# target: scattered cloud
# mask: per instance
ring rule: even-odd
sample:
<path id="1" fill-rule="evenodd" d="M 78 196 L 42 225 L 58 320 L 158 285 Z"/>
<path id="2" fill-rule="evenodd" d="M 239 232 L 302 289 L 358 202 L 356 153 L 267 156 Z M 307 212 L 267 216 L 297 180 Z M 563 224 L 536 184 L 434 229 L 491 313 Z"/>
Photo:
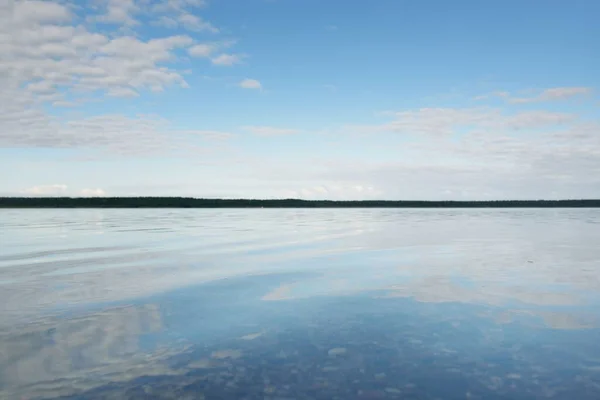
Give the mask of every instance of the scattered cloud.
<path id="1" fill-rule="evenodd" d="M 201 44 L 187 34 L 150 38 L 130 31 L 141 26 L 141 22 L 161 17 L 172 18 L 192 31 L 194 26 L 214 32 L 195 12 L 193 16 L 190 10 L 206 6 L 205 2 L 196 0 L 100 0 L 88 9 L 67 0 L 63 1 L 10 0 L 0 3 L 0 87 L 0 147 L 71 148 L 101 149 L 122 154 L 145 154 L 182 147 L 181 142 L 184 137 L 200 137 L 204 139 L 225 138 L 213 131 L 208 134 L 191 133 L 175 128 L 167 121 L 145 115 L 129 116 L 114 114 L 74 118 L 70 116 L 56 117 L 55 108 L 79 106 L 90 100 L 99 101 L 111 98 L 137 98 L 149 92 L 157 93 L 173 86 L 188 87 L 183 71 L 178 69 L 184 51 L 193 56 L 210 57 L 212 52 L 234 45 L 234 40 L 224 40 Z M 220 55 L 215 61 L 224 65 L 238 62 L 240 55 Z M 119 25 L 129 30 L 110 28 L 110 34 L 97 27 L 104 24 Z"/>
<path id="2" fill-rule="evenodd" d="M 324 199 L 339 200 L 362 200 L 377 199 L 381 198 L 384 192 L 372 186 L 359 183 L 334 183 L 330 184 L 320 185 L 293 190 L 288 191 L 284 197 L 311 200 L 320 200 Z"/>
<path id="3" fill-rule="evenodd" d="M 189 13 L 185 13 L 175 17 L 165 16 L 164 15 L 160 17 L 153 22 L 153 25 L 161 26 L 163 27 L 172 29 L 181 28 L 196 32 L 209 32 L 214 34 L 219 33 L 219 29 L 210 23 L 195 15 Z"/>
<path id="4" fill-rule="evenodd" d="M 209 57 L 216 50 L 216 46 L 214 44 L 210 44 L 204 43 L 205 44 L 201 44 L 195 45 L 193 46 L 188 49 L 188 53 L 192 56 L 197 57 Z"/>
<path id="5" fill-rule="evenodd" d="M 480 95 L 474 97 L 474 100 L 486 100 L 494 97 L 507 98 L 510 96 L 509 92 L 503 91 L 496 91 L 491 93 Z"/>
<path id="6" fill-rule="evenodd" d="M 109 96 L 118 97 L 128 98 L 137 97 L 139 96 L 139 93 L 134 90 L 130 88 L 124 87 L 119 87 L 117 88 L 113 88 L 109 89 L 107 93 Z"/>
<path id="7" fill-rule="evenodd" d="M 169 152 L 190 150 L 195 147 L 186 141 L 191 138 L 200 138 L 208 140 L 226 138 L 230 135 L 224 132 L 181 129 L 176 128 L 166 119 L 149 115 L 140 115 L 133 117 L 128 117 L 118 114 L 97 116 L 63 121 L 46 115 L 39 111 L 33 112 L 22 112 L 16 115 L 25 115 L 20 119 L 16 117 L 9 120 L 0 120 L 0 147 L 51 148 L 76 148 L 92 150 L 100 150 L 114 154 L 127 155 L 140 155 L 163 154 Z"/>
<path id="8" fill-rule="evenodd" d="M 246 126 L 242 128 L 256 135 L 263 136 L 278 136 L 294 134 L 301 132 L 295 129 L 291 129 L 281 128 L 266 126 Z"/>
<path id="9" fill-rule="evenodd" d="M 66 395 L 74 395 L 80 391 L 89 391 L 102 385 L 105 381 L 89 377 L 89 371 L 93 370 L 106 376 L 118 375 L 126 379 L 134 379 L 149 373 L 154 375 L 169 374 L 171 369 L 162 366 L 163 362 L 177 354 L 181 354 L 181 350 L 164 352 L 160 351 L 145 355 L 141 361 L 123 357 L 123 355 L 145 352 L 135 338 L 140 335 L 159 331 L 163 325 L 161 313 L 156 305 L 110 307 L 99 313 L 90 313 L 59 321 L 56 316 L 48 316 L 37 319 L 36 324 L 21 325 L 17 320 L 18 331 L 3 333 L 3 339 L 0 343 L 0 363 L 7 366 L 3 371 L 3 384 L 0 390 L 0 397 L 5 398 L 49 397 L 54 398 Z M 27 300 L 20 293 L 27 292 L 27 296 L 41 304 L 46 304 L 43 299 L 50 295 L 56 303 L 72 296 L 80 296 L 74 292 L 51 293 L 39 287 L 28 289 L 18 283 L 8 288 L 3 288 L 2 298 L 3 304 L 9 305 L 8 310 L 17 310 L 21 313 L 27 313 L 28 306 L 22 306 Z M 78 376 L 69 382 L 78 382 L 79 387 L 65 390 L 64 384 L 53 383 L 44 385 L 39 377 L 45 377 L 48 381 L 55 382 L 62 380 L 68 376 Z M 86 361 L 92 369 L 88 370 L 80 365 L 76 365 L 74 351 L 80 348 L 86 348 Z M 88 281 L 80 281 L 74 284 L 81 291 L 88 294 L 99 291 Z M 62 366 L 51 371 L 44 367 L 44 362 Z M 49 341 L 45 335 L 52 331 L 57 340 Z M 42 275 L 39 271 L 28 270 L 32 277 Z M 102 335 L 93 335 L 100 328 L 106 333 Z M 26 368 L 30 372 L 26 374 L 15 372 Z M 108 281 L 97 276 L 95 278 L 108 285 Z M 107 355 L 106 350 L 107 346 L 115 351 Z M 8 317 L 13 317 L 12 312 L 4 313 Z M 53 286 L 62 279 L 58 277 Z M 69 279 L 76 279 L 74 275 L 70 275 Z"/>
<path id="10" fill-rule="evenodd" d="M 190 7 L 197 8 L 201 8 L 207 6 L 207 2 L 204 0 L 159 0 L 157 1 L 153 1 L 151 7 L 152 11 L 156 13 L 182 12 L 186 10 Z"/>
<path id="11" fill-rule="evenodd" d="M 83 197 L 101 197 L 106 196 L 106 192 L 102 189 L 98 188 L 92 189 L 87 188 L 85 189 L 80 190 L 79 195 Z"/>
<path id="12" fill-rule="evenodd" d="M 516 97 L 505 91 L 498 91 L 474 97 L 475 100 L 485 100 L 497 97 L 504 99 L 509 103 L 514 104 L 536 103 L 543 102 L 565 100 L 574 97 L 588 95 L 592 93 L 592 89 L 589 87 L 557 87 L 553 88 L 550 88 L 539 91 L 536 95 L 528 97 Z"/>
<path id="13" fill-rule="evenodd" d="M 67 185 L 61 184 L 53 184 L 47 185 L 36 186 L 25 189 L 21 191 L 21 194 L 32 196 L 53 196 L 64 195 L 67 190 Z"/>
<path id="14" fill-rule="evenodd" d="M 227 139 L 234 137 L 232 133 L 222 131 L 214 130 L 180 130 L 176 132 L 181 135 L 193 136 L 197 136 L 202 137 L 208 139 L 220 140 Z"/>
<path id="15" fill-rule="evenodd" d="M 508 130 L 533 129 L 546 128 L 567 123 L 575 120 L 577 116 L 566 113 L 543 111 L 528 111 L 509 114 L 498 108 L 422 108 L 415 110 L 382 113 L 385 116 L 392 117 L 391 121 L 383 124 L 366 126 L 350 126 L 351 130 L 364 133 L 375 132 L 393 132 L 409 134 L 442 135 L 449 135 L 463 130 L 474 131 L 500 132 Z"/>
<path id="16" fill-rule="evenodd" d="M 224 41 L 219 41 L 204 43 L 200 43 L 190 47 L 188 50 L 188 54 L 194 57 L 202 57 L 207 58 L 211 56 L 216 52 L 224 49 L 230 47 L 235 44 L 235 40 L 222 40 Z"/>
<path id="17" fill-rule="evenodd" d="M 54 101 L 52 104 L 53 107 L 76 107 L 78 104 L 74 102 L 66 101 Z"/>
<path id="18" fill-rule="evenodd" d="M 218 33 L 219 29 L 212 24 L 196 14 L 193 10 L 205 6 L 206 2 L 193 1 L 157 0 L 159 1 L 147 0 L 100 0 L 100 6 L 101 12 L 88 18 L 88 20 L 99 23 L 121 25 L 127 27 L 132 27 L 140 24 L 140 17 L 150 18 L 151 24 L 173 29 L 178 28 L 186 29 L 190 31 L 201 32 Z"/>
<path id="19" fill-rule="evenodd" d="M 80 96 L 97 91 L 109 95 L 148 89 L 158 91 L 172 85 L 187 86 L 183 76 L 172 67 L 165 64 L 178 60 L 176 50 L 193 45 L 194 40 L 184 34 L 145 41 L 133 36 L 110 36 L 90 31 L 83 26 L 66 26 L 61 24 L 66 16 L 73 17 L 67 7 L 57 3 L 41 2 L 37 19 L 27 20 L 23 17 L 15 20 L 4 13 L 0 14 L 0 82 L 11 91 L 26 91 L 22 97 L 30 96 L 33 103 L 62 100 L 67 92 L 69 96 Z M 14 9 L 17 14 L 26 14 L 19 10 L 30 2 L 14 2 Z"/>
<path id="20" fill-rule="evenodd" d="M 273 301 L 288 300 L 293 299 L 292 292 L 295 284 L 285 284 L 278 287 L 264 295 L 260 300 L 267 301 Z"/>
<path id="21" fill-rule="evenodd" d="M 240 87 L 246 89 L 261 89 L 262 85 L 260 81 L 253 79 L 243 79 L 239 84 Z"/>
<path id="22" fill-rule="evenodd" d="M 60 106 L 77 98 L 100 94 L 118 97 L 135 97 L 145 90 L 159 92 L 170 86 L 189 86 L 176 66 L 183 48 L 194 57 L 210 57 L 215 51 L 231 46 L 235 41 L 221 41 L 206 44 L 196 43 L 193 38 L 185 34 L 145 39 L 131 31 L 117 30 L 107 34 L 95 27 L 95 23 L 120 25 L 132 29 L 140 25 L 141 15 L 146 19 L 150 15 L 167 24 L 194 31 L 209 31 L 216 34 L 219 30 L 189 9 L 205 6 L 205 2 L 190 0 L 99 0 L 97 7 L 86 10 L 93 12 L 82 21 L 76 13 L 80 9 L 69 2 L 24 0 L 9 0 L 0 13 L 0 83 L 3 87 L 11 86 L 11 90 L 25 90 L 35 103 L 55 103 Z M 243 55 L 222 53 L 213 58 L 212 62 L 217 65 L 233 65 L 241 62 Z"/>
<path id="23" fill-rule="evenodd" d="M 214 26 L 210 23 L 195 15 L 188 13 L 187 14 L 183 14 L 178 17 L 179 24 L 187 29 L 192 31 L 196 31 L 200 32 L 205 31 L 212 33 L 218 33 L 219 29 Z"/>
<path id="24" fill-rule="evenodd" d="M 158 17 L 155 21 L 152 22 L 152 25 L 159 26 L 167 28 L 174 29 L 178 28 L 179 24 L 176 18 L 162 15 L 164 16 L 162 16 Z"/>
<path id="25" fill-rule="evenodd" d="M 326 164 L 326 168 L 314 176 L 314 179 L 343 182 L 359 181 L 363 184 L 385 189 L 385 198 L 428 199 L 452 198 L 456 199 L 559 198 L 571 198 L 575 192 L 580 197 L 597 197 L 600 184 L 600 145 L 600 123 L 574 120 L 564 124 L 552 125 L 537 131 L 494 130 L 490 128 L 467 131 L 457 129 L 460 135 L 442 135 L 428 136 L 426 140 L 410 141 L 396 148 L 394 159 L 377 161 L 370 159 Z M 509 119 L 504 125 L 510 127 L 514 124 L 526 126 L 532 124 L 530 117 Z"/>
<path id="26" fill-rule="evenodd" d="M 235 42 L 219 36 L 219 28 L 203 17 L 204 0 L 96 0 L 90 4 L 67 0 L 0 0 L 0 148 L 78 149 L 72 158 L 85 159 L 110 155 L 137 156 L 208 153 L 207 149 L 234 147 L 238 136 L 218 127 L 206 129 L 196 119 L 197 127 L 185 120 L 184 129 L 176 123 L 154 115 L 135 113 L 150 103 L 147 97 L 174 87 L 188 88 L 196 63 L 190 63 L 189 57 L 204 59 L 217 66 L 230 66 L 242 63 L 246 55 L 230 48 Z M 600 126 L 590 107 L 560 113 L 561 100 L 589 97 L 593 89 L 585 86 L 556 87 L 530 91 L 499 91 L 478 96 L 478 100 L 500 99 L 501 106 L 461 107 L 458 98 L 452 98 L 457 106 L 406 109 L 382 113 L 377 121 L 354 125 L 350 118 L 346 126 L 326 128 L 339 135 L 322 135 L 324 141 L 283 171 L 281 159 L 275 154 L 266 160 L 265 173 L 255 175 L 278 178 L 278 185 L 257 179 L 235 193 L 290 193 L 307 198 L 372 198 L 384 195 L 393 198 L 478 197 L 512 198 L 517 194 L 539 196 L 550 188 L 557 193 L 600 193 L 600 157 Z M 247 133 L 259 136 L 282 136 L 306 132 L 303 125 L 300 129 L 281 128 L 262 121 L 235 121 Z M 332 158 L 331 151 L 342 153 L 345 164 L 333 162 L 316 169 L 312 157 L 326 146 L 327 157 Z M 128 104 L 128 116 L 119 111 L 105 114 L 102 107 L 87 107 L 88 101 L 101 102 L 105 100 Z M 218 76 L 213 80 L 223 79 L 245 89 L 263 89 L 260 80 Z M 64 192 L 68 189 L 59 184 L 28 188 L 22 191 L 31 195 Z M 252 158 L 251 149 L 235 148 L 237 160 Z M 168 29 L 155 29 L 161 36 L 148 35 L 147 24 L 160 25 Z M 248 167 L 249 163 L 228 160 L 221 162 Z M 83 190 L 90 195 L 101 192 L 93 186 Z M 337 90 L 334 85 L 323 85 L 319 90 Z M 355 133 L 364 134 L 369 139 L 361 142 Z M 552 110 L 543 108 L 546 102 L 554 102 Z M 100 184 L 112 194 L 114 189 Z M 513 105 L 526 105 L 522 110 Z"/>
<path id="27" fill-rule="evenodd" d="M 12 24 L 19 26 L 49 22 L 64 22 L 72 19 L 72 14 L 70 10 L 62 5 L 52 2 L 37 0 L 15 1 L 4 2 L 2 6 L 4 9 L 2 14 L 8 19 L 10 15 Z"/>
<path id="28" fill-rule="evenodd" d="M 161 0 L 155 1 L 149 0 L 145 0 L 146 3 L 150 2 L 151 4 L 145 6 L 155 18 L 151 22 L 152 24 L 172 29 L 180 28 L 196 32 L 206 32 L 214 34 L 219 33 L 219 29 L 209 22 L 205 20 L 197 14 L 197 10 L 206 6 L 208 4 L 204 1 L 194 0 Z"/>
<path id="29" fill-rule="evenodd" d="M 242 55 L 234 54 L 229 54 L 223 53 L 211 59 L 211 61 L 214 65 L 225 66 L 231 66 L 236 64 L 240 64 L 242 61 L 243 57 Z"/>
<path id="30" fill-rule="evenodd" d="M 544 90 L 536 96 L 532 97 L 510 98 L 508 102 L 515 103 L 529 103 L 562 100 L 578 96 L 590 94 L 592 92 L 591 88 L 585 87 L 558 87 Z"/>
<path id="31" fill-rule="evenodd" d="M 137 25 L 140 23 L 133 16 L 141 10 L 134 0 L 108 0 L 105 2 L 106 9 L 104 13 L 96 16 L 93 20 L 103 23 L 116 24 L 122 24 L 128 26 Z"/>

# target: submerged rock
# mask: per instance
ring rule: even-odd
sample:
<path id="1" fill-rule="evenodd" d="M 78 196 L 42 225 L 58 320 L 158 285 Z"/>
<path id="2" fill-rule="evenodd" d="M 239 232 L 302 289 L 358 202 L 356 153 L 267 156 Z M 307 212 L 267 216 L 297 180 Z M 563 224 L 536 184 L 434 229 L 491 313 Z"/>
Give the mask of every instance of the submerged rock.
<path id="1" fill-rule="evenodd" d="M 385 387 L 385 392 L 391 394 L 400 394 L 402 393 L 401 390 L 397 389 L 398 388 L 387 387 L 386 389 Z"/>
<path id="2" fill-rule="evenodd" d="M 212 358 L 219 359 L 237 359 L 241 357 L 243 353 L 239 350 L 231 349 L 228 349 L 224 350 L 214 351 L 211 355 Z"/>
<path id="3" fill-rule="evenodd" d="M 197 360 L 190 363 L 189 366 L 191 368 L 201 369 L 210 368 L 214 366 L 212 361 L 210 359 L 204 358 L 203 359 Z"/>
<path id="4" fill-rule="evenodd" d="M 340 348 L 333 348 L 328 351 L 328 355 L 331 356 L 337 356 L 346 354 L 347 350 L 348 349 L 344 348 L 338 347 Z"/>
<path id="5" fill-rule="evenodd" d="M 257 332 L 259 333 L 250 334 L 240 337 L 240 339 L 249 341 L 252 340 L 253 340 L 263 335 L 263 332 Z"/>

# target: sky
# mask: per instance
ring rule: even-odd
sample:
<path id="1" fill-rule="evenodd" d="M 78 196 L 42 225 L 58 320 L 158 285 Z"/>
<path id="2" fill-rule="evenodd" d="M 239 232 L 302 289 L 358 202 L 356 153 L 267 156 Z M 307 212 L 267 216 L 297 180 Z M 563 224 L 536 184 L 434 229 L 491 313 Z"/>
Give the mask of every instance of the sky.
<path id="1" fill-rule="evenodd" d="M 491 1 L 467 0 L 88 0 L 0 0 L 0 196 L 186 196 L 216 198 L 392 199 L 455 200 L 600 198 L 600 2 L 593 0 L 519 0 Z"/>

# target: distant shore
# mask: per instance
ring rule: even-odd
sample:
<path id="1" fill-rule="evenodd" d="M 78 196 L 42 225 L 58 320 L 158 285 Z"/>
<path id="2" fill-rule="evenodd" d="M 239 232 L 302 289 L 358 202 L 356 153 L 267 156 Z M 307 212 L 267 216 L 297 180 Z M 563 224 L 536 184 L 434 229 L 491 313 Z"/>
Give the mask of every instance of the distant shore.
<path id="1" fill-rule="evenodd" d="M 251 199 L 211 199 L 176 197 L 94 197 L 82 198 L 60 197 L 5 197 L 0 199 L 0 208 L 596 208 L 600 207 L 600 199 L 568 200 L 510 200 L 488 201 L 443 201 L 371 200 L 349 201 L 288 199 L 273 199 L 269 200 Z"/>

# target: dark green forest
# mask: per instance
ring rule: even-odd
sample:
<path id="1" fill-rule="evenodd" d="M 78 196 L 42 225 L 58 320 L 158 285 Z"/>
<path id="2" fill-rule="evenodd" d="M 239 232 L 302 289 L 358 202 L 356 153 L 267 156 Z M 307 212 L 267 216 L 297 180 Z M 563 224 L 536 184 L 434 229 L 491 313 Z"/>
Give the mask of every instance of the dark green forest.
<path id="1" fill-rule="evenodd" d="M 600 207 L 600 199 L 576 200 L 514 200 L 492 201 L 399 201 L 379 200 L 345 201 L 282 199 L 263 200 L 253 199 L 211 199 L 176 197 L 99 197 L 81 198 L 59 197 L 5 197 L 0 199 L 0 208 L 561 208 Z"/>

